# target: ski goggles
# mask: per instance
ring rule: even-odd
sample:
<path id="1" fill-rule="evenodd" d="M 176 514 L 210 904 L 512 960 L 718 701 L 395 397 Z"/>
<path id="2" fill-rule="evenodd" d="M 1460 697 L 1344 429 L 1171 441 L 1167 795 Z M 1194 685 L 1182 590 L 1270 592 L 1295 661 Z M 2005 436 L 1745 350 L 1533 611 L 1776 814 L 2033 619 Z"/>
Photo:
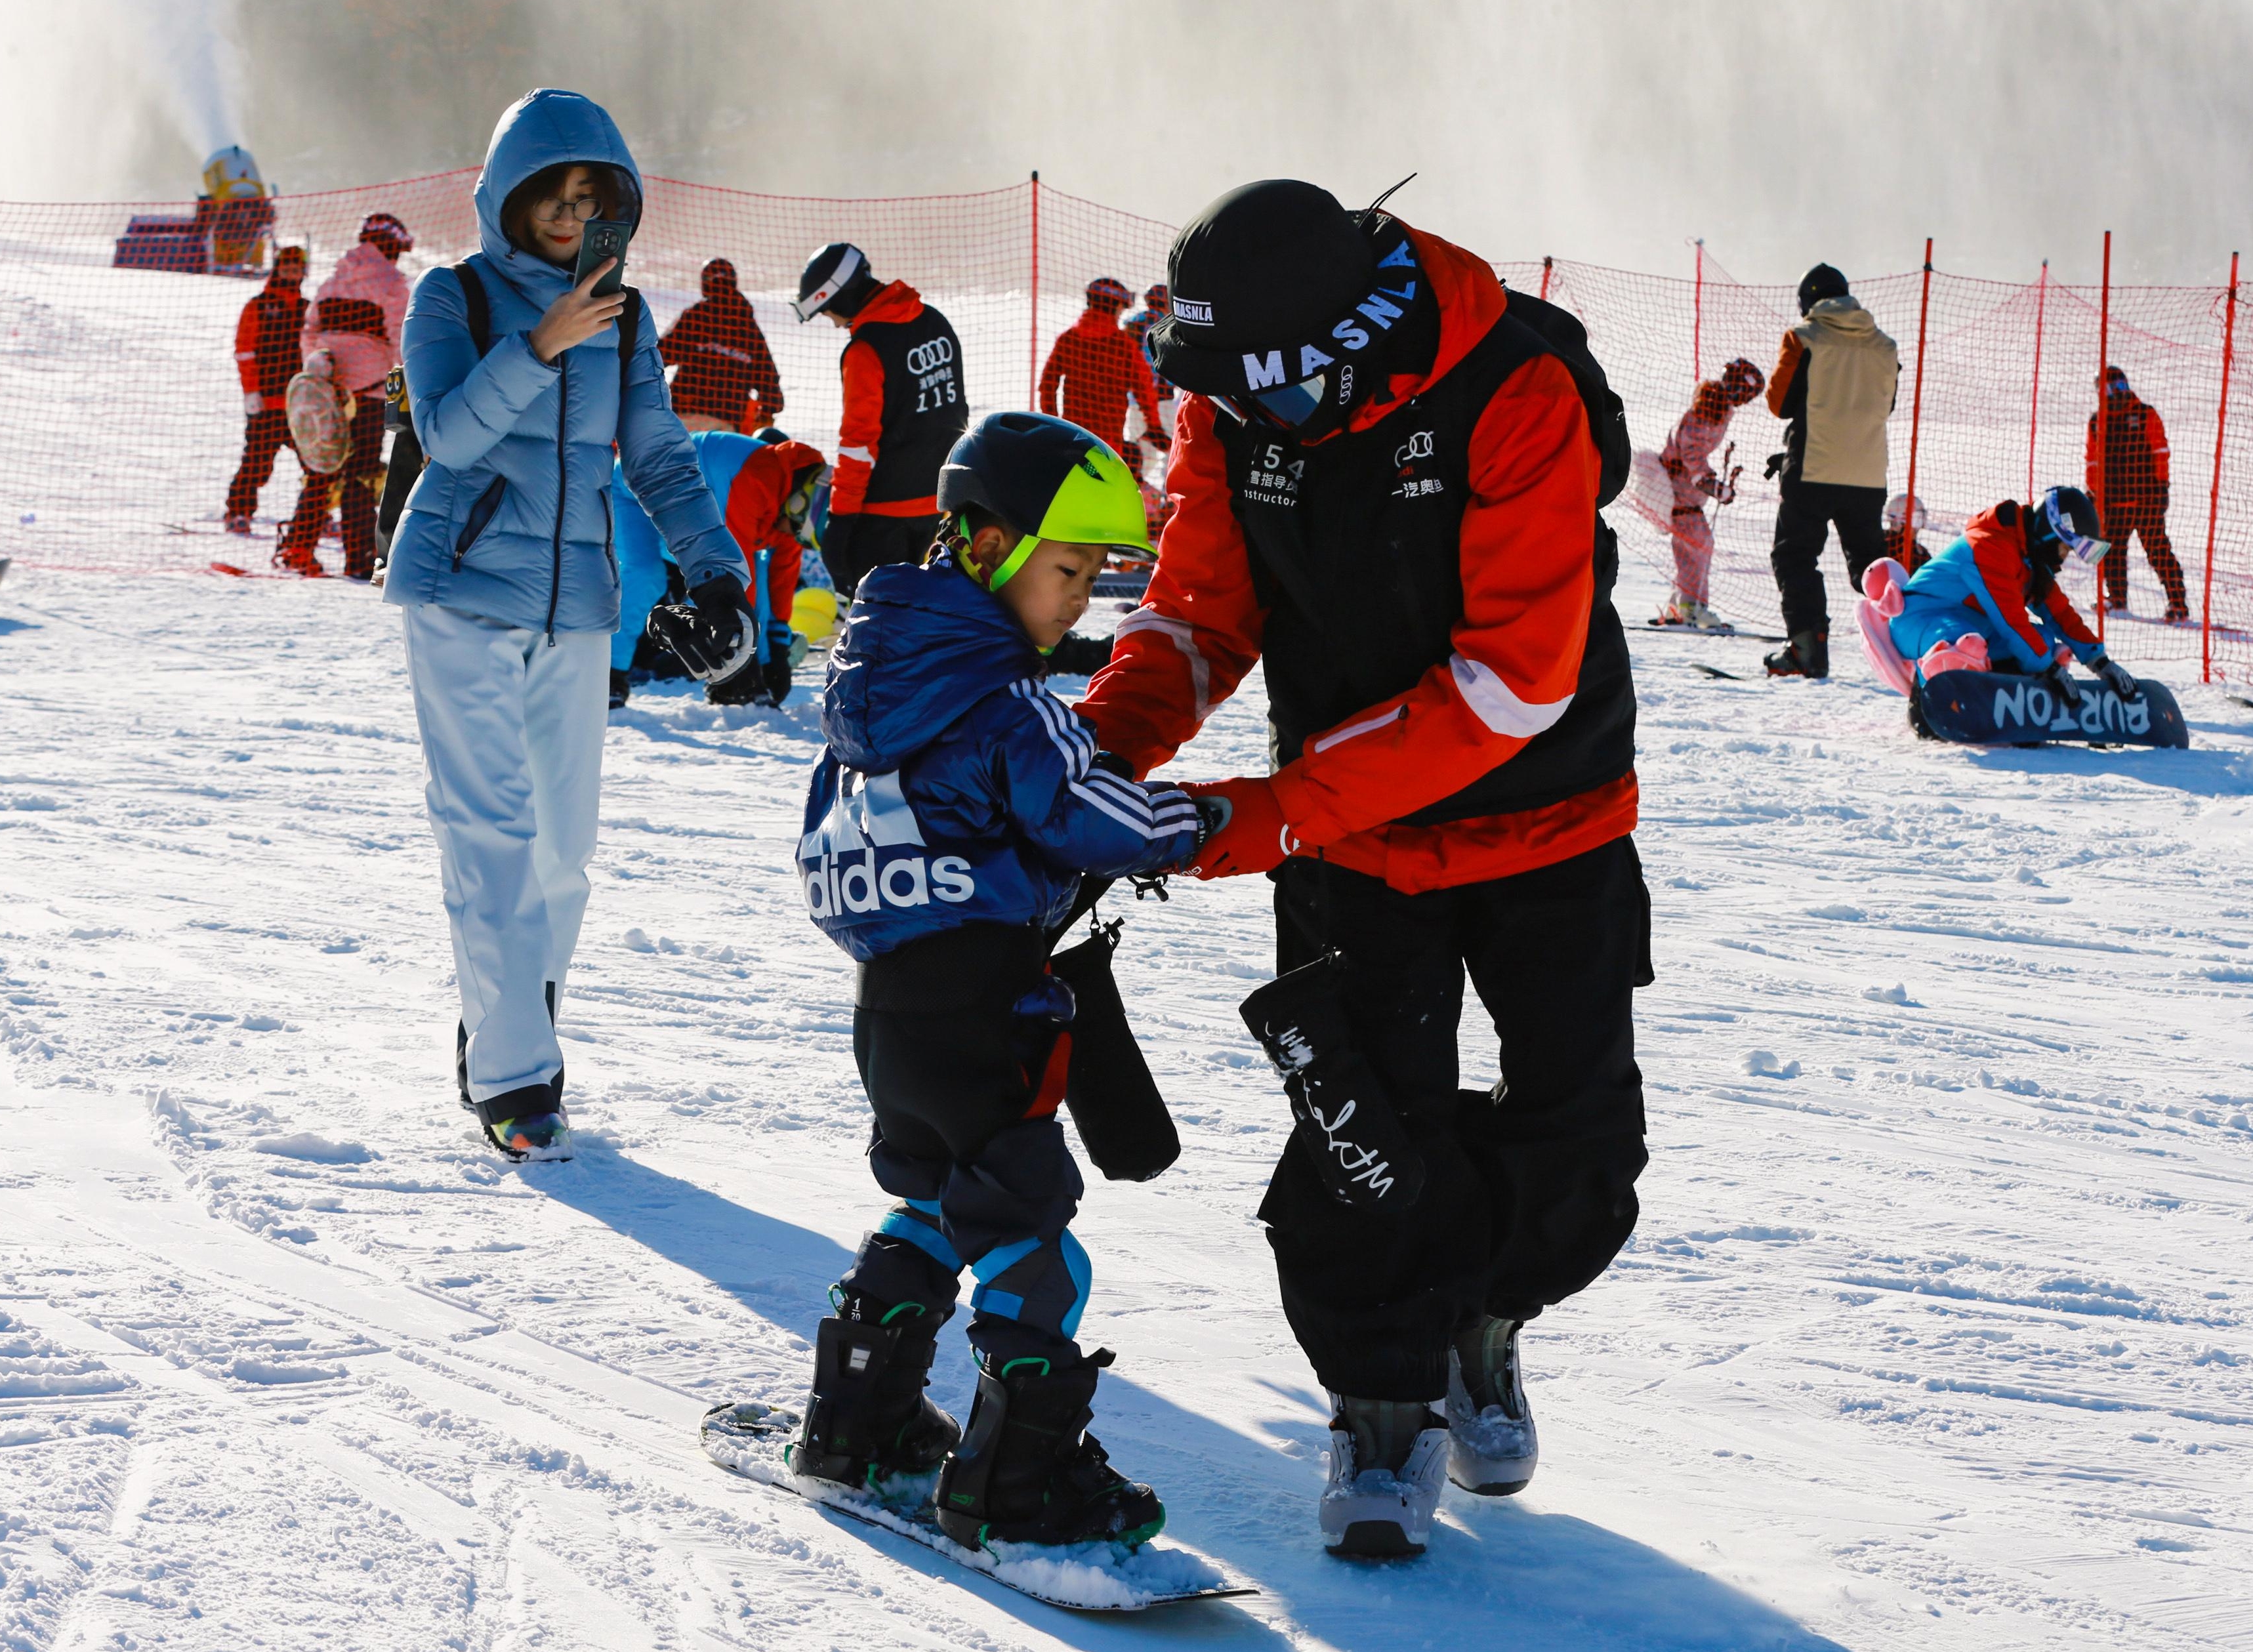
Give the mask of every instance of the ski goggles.
<path id="1" fill-rule="evenodd" d="M 1251 393 L 1247 397 L 1225 396 L 1215 397 L 1243 422 L 1256 421 L 1286 429 L 1296 429 L 1308 422 L 1323 406 L 1328 375 L 1324 373 L 1280 388 Z"/>
<path id="2" fill-rule="evenodd" d="M 2109 541 L 2098 537 L 2079 534 L 2053 501 L 2044 510 L 2048 524 L 2066 556 L 2082 567 L 2092 567 L 2101 562 L 2112 548 Z"/>

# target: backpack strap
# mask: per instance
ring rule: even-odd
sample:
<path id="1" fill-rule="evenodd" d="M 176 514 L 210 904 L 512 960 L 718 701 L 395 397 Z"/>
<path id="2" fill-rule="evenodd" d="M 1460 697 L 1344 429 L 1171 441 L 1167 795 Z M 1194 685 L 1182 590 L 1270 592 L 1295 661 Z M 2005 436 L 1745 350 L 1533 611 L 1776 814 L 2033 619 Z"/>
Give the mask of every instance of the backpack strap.
<path id="1" fill-rule="evenodd" d="M 491 326 L 489 300 L 481 279 L 471 264 L 466 261 L 450 266 L 461 286 L 465 304 L 468 329 L 480 359 L 490 351 L 491 345 Z"/>
<path id="2" fill-rule="evenodd" d="M 642 296 L 637 289 L 624 286 L 621 290 L 627 296 L 627 303 L 618 319 L 619 337 L 619 405 L 622 410 L 624 406 L 632 359 L 638 346 L 644 302 Z"/>

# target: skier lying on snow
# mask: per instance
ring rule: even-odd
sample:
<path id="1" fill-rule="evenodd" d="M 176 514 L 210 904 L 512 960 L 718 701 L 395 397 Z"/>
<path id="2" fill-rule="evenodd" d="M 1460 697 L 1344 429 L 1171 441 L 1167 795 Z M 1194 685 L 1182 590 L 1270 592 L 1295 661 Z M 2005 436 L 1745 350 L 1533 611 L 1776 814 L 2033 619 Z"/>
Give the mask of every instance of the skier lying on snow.
<path id="1" fill-rule="evenodd" d="M 2112 660 L 2055 581 L 2066 556 L 2094 567 L 2110 548 L 2099 536 L 2095 505 L 2080 488 L 2054 487 L 2034 505 L 2005 500 L 1973 517 L 1962 536 L 1937 553 L 1901 586 L 1896 564 L 1882 562 L 1864 582 L 1868 599 L 1881 613 L 1894 606 L 1889 595 L 1898 589 L 1901 604 L 1887 625 L 1892 645 L 1913 670 L 1915 688 L 1942 671 L 1974 668 L 2047 675 L 2068 706 L 2080 699 L 2069 679 L 2068 662 L 2076 657 L 2125 700 L 2135 697 L 2134 678 Z"/>
<path id="2" fill-rule="evenodd" d="M 878 565 L 863 576 L 823 693 L 822 728 L 829 743 L 812 784 L 799 866 L 814 922 L 857 961 L 854 1056 L 875 1119 L 869 1161 L 879 1185 L 901 1201 L 864 1241 L 819 1328 L 813 1393 L 789 1463 L 799 1473 L 858 1488 L 938 1469 L 937 1521 L 956 1542 L 1142 1543 L 1161 1528 L 1164 1509 L 1151 1488 L 1120 1477 L 1085 1428 L 1105 1351 L 1085 1356 L 1073 1338 L 1089 1293 L 1089 1258 L 1068 1228 L 1084 1187 L 1056 1114 L 1070 1057 L 1072 994 L 1044 970 L 1053 933 L 1067 921 L 1084 873 L 1112 877 L 1178 867 L 1201 845 L 1199 807 L 1178 787 L 1120 777 L 1085 723 L 1041 687 L 1042 659 L 1086 608 L 1095 575 L 1113 549 L 1147 551 L 1141 497 L 1123 462 L 1089 432 L 1057 418 L 1012 412 L 990 415 L 953 445 L 937 484 L 944 536 L 923 566 Z M 976 1275 L 969 1332 L 980 1371 L 966 1432 L 923 1394 L 938 1329 L 952 1314 L 964 1267 Z"/>

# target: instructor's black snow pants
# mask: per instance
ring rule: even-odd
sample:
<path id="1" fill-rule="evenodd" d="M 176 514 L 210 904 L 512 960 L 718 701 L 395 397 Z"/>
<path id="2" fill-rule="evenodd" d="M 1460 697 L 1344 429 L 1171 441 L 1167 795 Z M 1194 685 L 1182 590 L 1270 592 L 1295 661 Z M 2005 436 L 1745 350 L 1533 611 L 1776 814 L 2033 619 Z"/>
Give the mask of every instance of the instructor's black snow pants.
<path id="1" fill-rule="evenodd" d="M 951 1314 L 965 1268 L 975 1275 L 970 1341 L 996 1371 L 1016 1357 L 1040 1356 L 1059 1370 L 1080 1357 L 1074 1336 L 1088 1296 L 1091 1265 L 1069 1225 L 1085 1188 L 1057 1115 L 1070 1049 L 1059 1015 L 1069 1017 L 1069 994 L 1043 973 L 1046 938 L 1036 930 L 977 924 L 918 941 L 862 966 L 853 1030 L 855 1058 L 875 1117 L 868 1154 L 876 1183 L 901 1201 L 865 1241 L 841 1284 L 888 1307 L 912 1300 L 933 1320 Z"/>
<path id="2" fill-rule="evenodd" d="M 1399 1214 L 1362 1211 L 1331 1197 L 1297 1138 L 1282 1155 L 1260 1210 L 1275 1255 L 1285 1313 L 1322 1384 L 1340 1394 L 1402 1400 L 1436 1399 L 1446 1391 L 1447 1351 L 1454 1334 L 1483 1314 L 1524 1321 L 1593 1283 L 1631 1234 L 1639 1211 L 1633 1184 L 1647 1161 L 1641 1078 L 1633 1054 L 1631 991 L 1650 979 L 1650 903 L 1632 839 L 1622 838 L 1561 863 L 1511 877 L 1413 895 L 1314 860 L 1291 859 L 1277 874 L 1278 972 L 1310 962 L 1329 946 L 1343 954 L 1350 1028 L 1423 1154 L 1427 1178 L 1418 1202 Z M 1466 970 L 1499 1035 L 1501 1078 L 1490 1090 L 1458 1089 L 1458 1031 Z"/>
<path id="3" fill-rule="evenodd" d="M 1819 561 L 1832 524 L 1837 527 L 1851 583 L 1859 592 L 1866 569 L 1887 553 L 1882 524 L 1885 489 L 1810 482 L 1787 477 L 1782 482 L 1771 557 L 1786 632 L 1791 636 L 1828 630 L 1827 600 Z"/>

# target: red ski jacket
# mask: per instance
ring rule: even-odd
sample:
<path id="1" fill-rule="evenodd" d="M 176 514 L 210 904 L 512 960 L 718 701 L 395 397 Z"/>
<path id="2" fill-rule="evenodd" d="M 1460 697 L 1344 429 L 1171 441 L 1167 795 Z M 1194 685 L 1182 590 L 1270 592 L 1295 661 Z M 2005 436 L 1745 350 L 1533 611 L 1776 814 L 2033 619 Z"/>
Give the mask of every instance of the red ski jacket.
<path id="1" fill-rule="evenodd" d="M 1150 429 L 1166 429 L 1158 407 L 1159 394 L 1150 366 L 1137 340 L 1119 325 L 1116 317 L 1089 308 L 1055 341 L 1038 384 L 1040 408 L 1044 414 L 1058 415 L 1061 385 L 1061 416 L 1097 435 L 1117 451 L 1124 451 L 1126 420 L 1130 396 L 1139 403 Z"/>
<path id="2" fill-rule="evenodd" d="M 2156 409 L 2131 394 L 2117 406 L 2109 403 L 2088 419 L 2085 443 L 2085 478 L 2089 492 L 2106 512 L 2123 505 L 2158 504 L 2170 482 L 2171 451 L 2163 421 Z"/>
<path id="3" fill-rule="evenodd" d="M 829 507 L 832 516 L 924 517 L 937 513 L 936 481 L 946 454 L 967 424 L 959 348 L 950 324 L 904 282 L 894 282 L 879 289 L 851 320 L 852 339 L 841 356 L 843 407 Z"/>
<path id="4" fill-rule="evenodd" d="M 733 265 L 716 258 L 706 265 L 701 275 L 702 299 L 687 308 L 658 342 L 663 361 L 679 367 L 671 389 L 675 411 L 723 419 L 749 434 L 778 420 L 785 406 L 778 370 L 750 303 L 741 293 Z"/>
<path id="5" fill-rule="evenodd" d="M 2028 617 L 2030 569 L 2021 506 L 2007 502 L 1977 513 L 1967 525 L 1964 536 L 1971 547 L 1980 577 L 2002 616 L 2037 657 L 2048 658 L 2052 645 Z M 2061 587 L 2053 582 L 2044 601 L 2046 610 L 2061 632 L 2075 643 L 2096 647 L 2098 640 Z M 1978 611 L 1980 606 L 1975 595 L 1965 599 L 1966 607 Z"/>
<path id="6" fill-rule="evenodd" d="M 781 511 L 798 478 L 808 469 L 817 469 L 826 462 L 819 450 L 795 440 L 760 446 L 746 457 L 729 486 L 724 510 L 726 526 L 745 555 L 748 579 L 755 570 L 757 549 L 769 549 L 768 591 L 771 612 L 786 621 L 797 590 L 803 547 Z"/>
<path id="7" fill-rule="evenodd" d="M 1639 798 L 1633 770 L 1546 806 L 1412 826 L 1399 822 L 1502 765 L 1560 717 L 1578 683 L 1595 587 L 1592 555 L 1600 463 L 1580 394 L 1562 361 L 1544 354 L 1524 362 L 1494 391 L 1475 424 L 1468 457 L 1470 493 L 1459 527 L 1461 610 L 1451 630 L 1453 650 L 1407 691 L 1341 720 L 1272 776 L 1277 799 L 1304 855 L 1319 855 L 1410 893 L 1500 878 L 1561 861 L 1632 832 Z M 1168 486 L 1176 502 L 1143 607 L 1120 624 L 1116 652 L 1080 705 L 1103 742 L 1144 775 L 1171 758 L 1260 658 L 1265 622 L 1209 399 L 1183 394 Z M 1367 429 L 1444 378 L 1506 313 L 1509 295 L 1484 261 L 1438 238 L 1411 230 L 1416 254 L 1440 308 L 1438 354 L 1426 373 L 1393 374 L 1385 394 L 1357 409 L 1350 427 Z"/>
<path id="8" fill-rule="evenodd" d="M 284 408 L 288 383 L 303 366 L 299 334 L 307 304 L 300 286 L 283 286 L 270 277 L 265 287 L 246 303 L 240 316 L 235 340 L 235 356 L 243 392 L 262 394 L 268 411 Z"/>

